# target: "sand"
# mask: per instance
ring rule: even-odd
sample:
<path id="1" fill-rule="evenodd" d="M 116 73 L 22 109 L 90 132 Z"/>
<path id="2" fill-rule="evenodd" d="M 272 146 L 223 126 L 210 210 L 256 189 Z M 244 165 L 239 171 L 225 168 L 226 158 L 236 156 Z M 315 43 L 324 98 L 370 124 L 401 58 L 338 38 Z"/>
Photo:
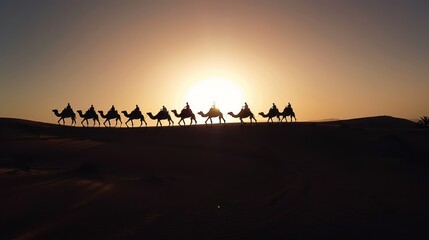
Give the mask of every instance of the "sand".
<path id="1" fill-rule="evenodd" d="M 409 121 L 385 116 L 344 121 L 276 124 L 261 123 L 243 126 L 236 124 L 185 127 L 115 128 L 94 128 L 68 127 L 16 119 L 0 118 L 0 239 L 226 239 L 429 239 L 429 208 L 428 204 L 429 168 L 429 130 L 415 128 L 415 124 Z"/>

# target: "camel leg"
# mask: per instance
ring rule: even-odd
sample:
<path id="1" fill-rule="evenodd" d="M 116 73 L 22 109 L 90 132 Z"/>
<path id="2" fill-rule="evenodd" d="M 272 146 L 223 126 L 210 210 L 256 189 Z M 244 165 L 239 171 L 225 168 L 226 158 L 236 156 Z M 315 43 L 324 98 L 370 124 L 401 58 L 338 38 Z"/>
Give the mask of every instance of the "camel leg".
<path id="1" fill-rule="evenodd" d="M 139 127 L 143 126 L 142 125 L 142 119 L 140 119 L 140 120 L 141 123 Z"/>
<path id="2" fill-rule="evenodd" d="M 211 118 L 207 118 L 205 122 L 206 125 L 207 123 L 207 121 Z"/>
<path id="3" fill-rule="evenodd" d="M 129 125 L 128 127 L 128 123 L 130 120 L 130 119 L 127 121 L 125 123 L 128 129 Z"/>

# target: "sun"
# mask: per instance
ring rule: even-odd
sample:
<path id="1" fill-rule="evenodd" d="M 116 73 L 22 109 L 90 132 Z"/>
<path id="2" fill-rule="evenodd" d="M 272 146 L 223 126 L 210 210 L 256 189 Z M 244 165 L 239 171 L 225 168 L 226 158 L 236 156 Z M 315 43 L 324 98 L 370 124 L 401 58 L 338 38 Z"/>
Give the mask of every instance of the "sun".
<path id="1" fill-rule="evenodd" d="M 244 96 L 241 88 L 237 85 L 233 81 L 223 77 L 214 76 L 208 77 L 201 80 L 192 85 L 187 92 L 185 98 L 187 102 L 191 105 L 192 109 L 205 112 L 214 104 L 218 108 L 225 113 L 229 111 L 236 111 L 241 108 L 244 103 Z"/>

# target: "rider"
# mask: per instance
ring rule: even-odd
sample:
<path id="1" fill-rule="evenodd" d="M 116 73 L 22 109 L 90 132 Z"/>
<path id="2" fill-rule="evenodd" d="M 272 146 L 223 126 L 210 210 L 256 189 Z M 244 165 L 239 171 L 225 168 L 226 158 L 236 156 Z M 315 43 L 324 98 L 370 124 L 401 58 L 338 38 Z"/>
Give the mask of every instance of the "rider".
<path id="1" fill-rule="evenodd" d="M 243 105 L 242 109 L 247 110 L 249 109 L 248 106 L 247 102 L 245 102 L 244 107 Z"/>
<path id="2" fill-rule="evenodd" d="M 273 110 L 277 110 L 277 108 L 274 102 L 273 105 L 271 109 Z"/>
<path id="3" fill-rule="evenodd" d="M 94 112 L 95 111 L 93 105 L 91 105 L 91 106 L 88 110 L 88 112 Z"/>
<path id="4" fill-rule="evenodd" d="M 111 108 L 109 111 L 110 112 L 116 112 L 116 110 L 113 104 Z"/>
<path id="5" fill-rule="evenodd" d="M 214 109 L 216 109 L 216 106 L 214 101 L 213 104 L 211 108 Z"/>
<path id="6" fill-rule="evenodd" d="M 166 107 L 163 105 L 161 109 L 159 110 L 165 113 L 167 113 L 168 112 Z"/>
<path id="7" fill-rule="evenodd" d="M 288 104 L 287 108 L 292 109 L 290 102 L 288 102 Z"/>
<path id="8" fill-rule="evenodd" d="M 69 104 L 65 107 L 63 111 L 72 111 L 72 109 L 70 103 L 67 103 Z"/>
<path id="9" fill-rule="evenodd" d="M 134 112 L 140 112 L 140 110 L 137 104 L 136 107 L 133 111 Z"/>
<path id="10" fill-rule="evenodd" d="M 190 106 L 189 106 L 188 102 L 186 102 L 186 106 L 182 109 L 186 110 L 190 110 Z"/>

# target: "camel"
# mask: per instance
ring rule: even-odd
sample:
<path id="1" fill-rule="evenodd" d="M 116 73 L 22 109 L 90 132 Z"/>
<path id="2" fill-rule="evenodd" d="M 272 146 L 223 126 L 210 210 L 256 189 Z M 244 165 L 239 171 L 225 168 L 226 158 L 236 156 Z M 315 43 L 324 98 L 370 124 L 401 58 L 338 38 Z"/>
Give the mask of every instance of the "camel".
<path id="1" fill-rule="evenodd" d="M 172 111 L 177 118 L 180 118 L 180 122 L 179 120 L 178 124 L 181 125 L 180 123 L 183 121 L 184 125 L 186 125 L 185 120 L 187 118 L 191 118 L 191 122 L 190 125 L 192 125 L 192 122 L 195 121 L 195 125 L 197 122 L 195 116 L 195 114 L 191 111 L 193 110 L 187 109 L 183 109 L 179 115 L 176 110 L 172 110 Z"/>
<path id="2" fill-rule="evenodd" d="M 222 112 L 219 111 L 219 109 L 211 107 L 209 111 L 205 114 L 201 111 L 198 112 L 197 114 L 198 114 L 202 117 L 208 117 L 205 122 L 207 125 L 207 121 L 210 120 L 211 124 L 213 123 L 212 120 L 213 117 L 219 117 L 219 124 L 223 120 L 225 124 L 225 118 L 224 120 Z"/>
<path id="3" fill-rule="evenodd" d="M 119 120 L 121 125 L 120 126 L 122 125 L 121 117 L 119 113 L 116 111 L 108 111 L 106 115 L 105 116 L 103 111 L 97 111 L 99 112 L 101 117 L 105 119 L 106 119 L 103 123 L 105 127 L 107 127 L 105 123 L 107 122 L 109 123 L 109 127 L 111 127 L 110 119 L 114 119 L 116 120 L 115 125 L 116 128 L 117 124 L 118 120 Z"/>
<path id="4" fill-rule="evenodd" d="M 240 118 L 241 123 L 244 124 L 246 123 L 243 120 L 243 118 L 245 118 L 249 117 L 250 119 L 250 123 L 252 123 L 252 118 L 256 123 L 257 121 L 254 116 L 254 114 L 249 110 L 251 109 L 241 109 L 241 111 L 237 114 L 231 113 L 233 112 L 228 112 L 228 114 L 235 118 Z"/>
<path id="5" fill-rule="evenodd" d="M 139 119 L 141 123 L 140 126 L 141 127 L 143 123 L 144 122 L 147 127 L 147 124 L 145 120 L 143 115 L 140 110 L 136 111 L 135 110 L 128 114 L 127 111 L 122 111 L 122 112 L 126 118 L 127 116 L 128 120 L 125 123 L 127 127 L 129 127 L 127 123 L 130 121 L 131 121 L 133 128 L 133 120 L 138 119 Z"/>
<path id="6" fill-rule="evenodd" d="M 282 122 L 284 118 L 287 123 L 287 118 L 285 117 L 290 116 L 290 119 L 292 123 L 292 118 L 294 118 L 296 123 L 296 119 L 295 114 L 292 108 L 286 107 L 285 107 L 283 112 L 280 113 L 280 116 L 282 116 L 281 120 L 279 121 Z"/>
<path id="7" fill-rule="evenodd" d="M 156 125 L 157 127 L 159 123 L 162 126 L 161 120 L 168 120 L 169 126 L 172 124 L 174 125 L 174 123 L 170 116 L 168 112 L 161 111 L 159 112 L 154 117 L 153 114 L 150 112 L 147 113 L 147 114 L 151 119 L 156 120 L 157 120 L 157 123 Z"/>
<path id="8" fill-rule="evenodd" d="M 261 112 L 258 114 L 265 118 L 268 118 L 267 122 L 269 122 L 271 119 L 271 122 L 273 122 L 272 118 L 275 117 L 277 117 L 280 122 L 280 113 L 278 109 L 276 107 L 275 109 L 271 108 L 267 114 L 265 114 L 262 112 Z"/>
<path id="9" fill-rule="evenodd" d="M 89 111 L 85 112 L 85 114 L 80 110 L 77 111 L 80 117 L 84 119 L 81 122 L 82 126 L 86 127 L 85 126 L 83 123 L 85 120 L 87 124 L 87 128 L 89 124 L 88 121 L 90 119 L 94 120 L 93 121 L 93 127 L 94 127 L 96 122 L 98 122 L 99 126 L 100 126 L 99 118 L 96 112 L 94 111 Z"/>
<path id="10" fill-rule="evenodd" d="M 58 117 L 60 117 L 60 120 L 59 118 L 58 122 L 61 126 L 60 122 L 61 120 L 63 121 L 63 125 L 65 125 L 65 118 L 71 118 L 72 122 L 71 125 L 76 124 L 76 114 L 71 109 L 69 110 L 63 110 L 60 114 L 57 109 L 52 109 L 53 113 Z"/>

